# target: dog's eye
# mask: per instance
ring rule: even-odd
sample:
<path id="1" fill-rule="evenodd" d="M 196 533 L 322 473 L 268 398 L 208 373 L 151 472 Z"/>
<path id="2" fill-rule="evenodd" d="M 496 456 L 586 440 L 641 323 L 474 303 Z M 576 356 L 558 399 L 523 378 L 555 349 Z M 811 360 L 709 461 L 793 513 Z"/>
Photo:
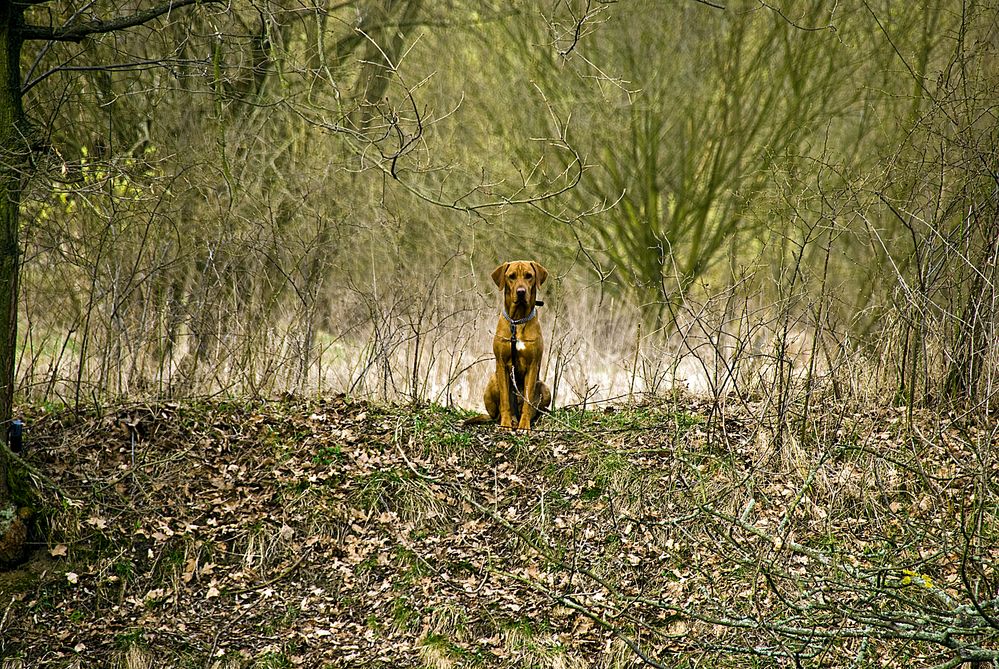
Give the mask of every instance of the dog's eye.
<path id="1" fill-rule="evenodd" d="M 528 273 L 526 274 L 525 275 L 525 279 L 530 280 L 533 278 L 533 275 L 529 273 Z"/>

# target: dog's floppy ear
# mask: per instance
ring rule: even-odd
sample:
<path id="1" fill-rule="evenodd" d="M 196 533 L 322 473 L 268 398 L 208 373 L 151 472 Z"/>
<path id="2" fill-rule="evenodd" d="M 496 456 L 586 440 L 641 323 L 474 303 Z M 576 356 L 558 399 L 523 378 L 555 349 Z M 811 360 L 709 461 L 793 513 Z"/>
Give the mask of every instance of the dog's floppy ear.
<path id="1" fill-rule="evenodd" d="M 491 275 L 492 279 L 497 286 L 498 287 L 502 287 L 502 283 L 504 278 L 505 271 L 509 263 L 503 263 L 494 269 Z"/>
<path id="2" fill-rule="evenodd" d="M 543 284 L 547 278 L 548 272 L 545 268 L 538 263 L 532 261 L 531 264 L 533 267 L 537 276 L 537 285 Z"/>

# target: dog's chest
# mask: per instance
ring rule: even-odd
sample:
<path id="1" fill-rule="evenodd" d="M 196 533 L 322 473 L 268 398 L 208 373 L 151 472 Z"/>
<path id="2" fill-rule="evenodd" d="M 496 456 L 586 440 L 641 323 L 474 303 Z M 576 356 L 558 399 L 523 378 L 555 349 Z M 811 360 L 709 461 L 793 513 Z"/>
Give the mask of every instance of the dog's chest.
<path id="1" fill-rule="evenodd" d="M 498 326 L 493 342 L 493 348 L 497 359 L 515 363 L 519 371 L 522 366 L 531 364 L 539 358 L 543 349 L 543 344 L 540 330 L 536 325 L 536 321 L 528 324 L 513 324 L 501 321 Z"/>

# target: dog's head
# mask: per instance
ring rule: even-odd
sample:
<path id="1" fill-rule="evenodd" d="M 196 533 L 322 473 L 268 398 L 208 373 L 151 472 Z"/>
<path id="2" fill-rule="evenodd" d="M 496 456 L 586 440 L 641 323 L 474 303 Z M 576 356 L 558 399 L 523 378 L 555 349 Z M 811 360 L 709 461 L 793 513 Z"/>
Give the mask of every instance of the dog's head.
<path id="1" fill-rule="evenodd" d="M 533 261 L 514 261 L 501 264 L 491 274 L 494 283 L 503 290 L 505 307 L 511 315 L 516 307 L 526 307 L 528 312 L 534 307 L 537 296 L 537 288 L 544 283 L 549 272 L 538 263 Z"/>

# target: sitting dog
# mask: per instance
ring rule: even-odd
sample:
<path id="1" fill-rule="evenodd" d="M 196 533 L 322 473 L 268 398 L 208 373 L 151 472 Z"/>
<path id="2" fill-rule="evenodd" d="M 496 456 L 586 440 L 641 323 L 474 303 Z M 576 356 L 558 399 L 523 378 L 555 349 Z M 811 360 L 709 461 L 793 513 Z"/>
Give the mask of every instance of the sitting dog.
<path id="1" fill-rule="evenodd" d="M 484 403 L 489 416 L 503 427 L 530 430 L 540 411 L 544 410 L 551 404 L 551 392 L 539 378 L 544 348 L 544 343 L 536 309 L 544 303 L 537 302 L 537 289 L 547 278 L 548 272 L 542 265 L 532 261 L 515 261 L 501 264 L 492 273 L 492 279 L 503 292 L 503 310 L 499 317 L 493 341 L 493 349 L 496 360 L 496 371 L 489 381 L 484 394 Z"/>

